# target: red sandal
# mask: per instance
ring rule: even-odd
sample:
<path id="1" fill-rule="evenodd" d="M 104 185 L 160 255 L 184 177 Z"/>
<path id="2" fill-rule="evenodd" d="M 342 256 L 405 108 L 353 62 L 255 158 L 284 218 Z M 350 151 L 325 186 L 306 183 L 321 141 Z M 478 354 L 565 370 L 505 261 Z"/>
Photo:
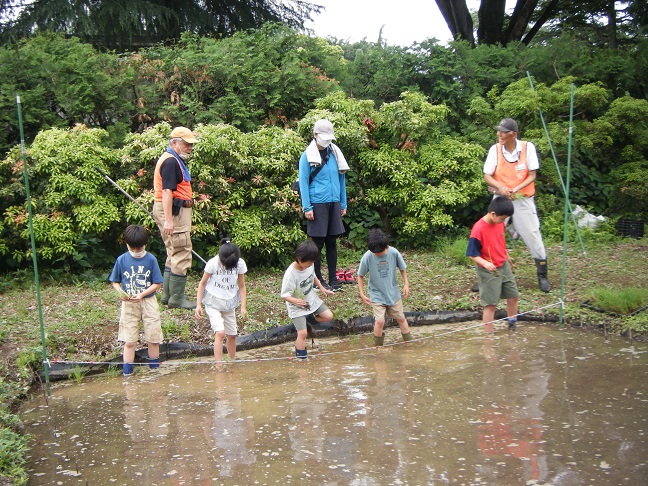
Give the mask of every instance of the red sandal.
<path id="1" fill-rule="evenodd" d="M 336 273 L 336 278 L 339 283 L 345 283 L 345 270 L 337 270 Z"/>
<path id="2" fill-rule="evenodd" d="M 356 280 L 353 275 L 353 270 L 346 270 L 344 273 L 344 282 L 347 284 L 352 284 L 356 283 Z"/>

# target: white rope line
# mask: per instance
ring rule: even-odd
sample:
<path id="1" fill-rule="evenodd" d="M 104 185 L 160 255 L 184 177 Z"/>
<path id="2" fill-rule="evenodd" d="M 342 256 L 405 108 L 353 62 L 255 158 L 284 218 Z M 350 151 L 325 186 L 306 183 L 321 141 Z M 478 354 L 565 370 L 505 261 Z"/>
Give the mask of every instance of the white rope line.
<path id="1" fill-rule="evenodd" d="M 370 346 L 362 348 L 341 351 L 317 352 L 307 356 L 309 358 L 330 356 L 349 353 L 355 353 L 395 346 L 426 340 L 466 331 L 490 324 L 506 321 L 509 317 L 492 320 L 487 323 L 481 323 L 469 326 L 437 333 L 433 333 L 429 336 L 424 336 L 406 341 L 398 341 L 380 346 Z M 159 363 L 155 363 L 161 366 L 181 366 L 191 364 L 231 364 L 278 361 L 299 361 L 302 359 L 295 356 L 278 357 L 226 360 L 207 360 L 170 362 L 166 361 Z M 50 368 L 55 364 L 111 365 L 118 366 L 124 364 L 123 362 L 87 361 L 52 360 L 48 359 L 43 362 Z M 515 318 L 552 307 L 561 306 L 564 308 L 565 303 L 561 300 L 554 303 L 546 305 L 542 307 L 537 307 L 532 310 L 515 314 Z M 139 363 L 129 363 L 135 366 L 149 366 L 148 362 L 141 362 Z"/>

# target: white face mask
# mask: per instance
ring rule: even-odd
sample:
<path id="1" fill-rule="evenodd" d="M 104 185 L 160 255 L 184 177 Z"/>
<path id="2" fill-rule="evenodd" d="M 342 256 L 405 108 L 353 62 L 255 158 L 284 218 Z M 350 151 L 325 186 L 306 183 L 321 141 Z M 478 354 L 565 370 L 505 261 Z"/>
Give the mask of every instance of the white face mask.
<path id="1" fill-rule="evenodd" d="M 134 252 L 127 247 L 130 254 L 133 258 L 139 258 L 143 257 L 146 253 L 145 249 L 139 252 Z"/>
<path id="2" fill-rule="evenodd" d="M 320 147 L 325 148 L 329 146 L 331 144 L 332 140 L 322 140 L 320 136 L 318 134 L 316 137 L 316 142 Z"/>

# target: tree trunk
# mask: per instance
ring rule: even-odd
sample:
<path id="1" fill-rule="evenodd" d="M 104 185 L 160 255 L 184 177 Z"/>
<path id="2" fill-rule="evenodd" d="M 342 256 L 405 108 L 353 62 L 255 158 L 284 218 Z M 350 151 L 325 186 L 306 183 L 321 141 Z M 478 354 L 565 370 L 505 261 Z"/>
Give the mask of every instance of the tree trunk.
<path id="1" fill-rule="evenodd" d="M 617 49 L 617 43 L 616 34 L 617 26 L 616 17 L 615 0 L 608 0 L 607 5 L 607 13 L 608 21 L 606 29 L 608 40 L 608 47 L 613 50 Z"/>
<path id="2" fill-rule="evenodd" d="M 435 0 L 450 30 L 452 35 L 455 40 L 463 39 L 468 41 L 471 45 L 475 44 L 473 29 L 473 23 L 465 0 Z"/>
<path id="3" fill-rule="evenodd" d="M 478 12 L 478 26 L 477 33 L 478 43 L 483 44 L 496 44 L 502 41 L 501 37 L 503 28 L 505 8 L 506 3 L 505 0 L 482 0 Z"/>
<path id="4" fill-rule="evenodd" d="M 512 41 L 517 41 L 521 40 L 538 3 L 538 0 L 518 0 L 511 17 L 507 29 L 503 32 L 501 41 L 502 45 L 505 45 Z"/>

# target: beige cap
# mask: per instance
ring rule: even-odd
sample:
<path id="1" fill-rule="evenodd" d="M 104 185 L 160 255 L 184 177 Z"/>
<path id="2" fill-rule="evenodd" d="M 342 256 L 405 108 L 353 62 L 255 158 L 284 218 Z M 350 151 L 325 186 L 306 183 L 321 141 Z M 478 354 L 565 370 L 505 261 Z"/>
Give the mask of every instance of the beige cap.
<path id="1" fill-rule="evenodd" d="M 180 126 L 173 129 L 170 135 L 170 138 L 179 138 L 188 143 L 193 144 L 198 141 L 194 136 L 192 132 L 188 128 Z"/>

